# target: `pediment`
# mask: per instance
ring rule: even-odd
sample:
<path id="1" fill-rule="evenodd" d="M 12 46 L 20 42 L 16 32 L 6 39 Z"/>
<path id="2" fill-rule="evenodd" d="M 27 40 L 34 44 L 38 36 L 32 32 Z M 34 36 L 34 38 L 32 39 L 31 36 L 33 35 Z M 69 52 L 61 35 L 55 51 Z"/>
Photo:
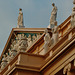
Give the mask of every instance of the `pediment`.
<path id="1" fill-rule="evenodd" d="M 37 40 L 41 37 L 44 32 L 46 28 L 13 28 L 10 34 L 5 46 L 1 55 L 0 60 L 2 59 L 3 53 L 4 55 L 7 51 L 8 53 L 8 49 L 11 49 L 11 45 L 15 40 L 17 43 L 17 39 L 20 39 L 21 36 L 29 38 L 27 37 L 30 35 L 31 35 L 32 45 L 34 43 L 33 40 L 33 35 L 36 39 Z"/>

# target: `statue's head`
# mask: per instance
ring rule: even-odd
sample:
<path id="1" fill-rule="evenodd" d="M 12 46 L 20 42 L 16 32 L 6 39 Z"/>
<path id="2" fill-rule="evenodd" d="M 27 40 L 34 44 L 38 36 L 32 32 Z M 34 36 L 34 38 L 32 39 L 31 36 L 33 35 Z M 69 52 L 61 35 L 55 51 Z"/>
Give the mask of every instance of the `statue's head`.
<path id="1" fill-rule="evenodd" d="M 22 11 L 21 7 L 20 9 L 19 7 L 19 11 Z"/>
<path id="2" fill-rule="evenodd" d="M 30 33 L 28 37 L 31 37 Z"/>
<path id="3" fill-rule="evenodd" d="M 55 3 L 52 3 L 52 6 L 55 6 Z"/>
<path id="4" fill-rule="evenodd" d="M 75 11 L 75 7 L 74 8 L 73 6 L 72 11 Z"/>
<path id="5" fill-rule="evenodd" d="M 8 56 L 8 53 L 5 54 Z"/>

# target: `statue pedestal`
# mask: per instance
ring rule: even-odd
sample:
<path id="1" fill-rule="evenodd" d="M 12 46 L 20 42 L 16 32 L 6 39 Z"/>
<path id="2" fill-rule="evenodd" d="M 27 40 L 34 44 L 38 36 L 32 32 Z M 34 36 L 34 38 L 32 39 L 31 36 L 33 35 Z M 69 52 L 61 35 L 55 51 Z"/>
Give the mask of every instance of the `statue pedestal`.
<path id="1" fill-rule="evenodd" d="M 25 28 L 25 26 L 18 25 L 17 28 Z"/>

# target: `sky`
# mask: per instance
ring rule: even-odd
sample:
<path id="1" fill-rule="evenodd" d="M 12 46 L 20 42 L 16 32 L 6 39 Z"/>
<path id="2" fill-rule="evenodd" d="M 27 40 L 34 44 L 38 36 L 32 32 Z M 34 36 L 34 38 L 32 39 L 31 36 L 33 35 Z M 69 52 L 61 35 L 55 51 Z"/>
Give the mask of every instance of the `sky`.
<path id="1" fill-rule="evenodd" d="M 57 15 L 57 21 L 59 26 L 65 19 L 66 19 L 71 15 L 73 6 L 73 0 L 0 0 L 0 54 L 1 54 L 6 43 L 12 29 L 12 28 L 16 28 L 17 26 L 17 21 L 19 10 L 19 8 L 22 8 L 24 21 L 24 26 L 27 28 L 45 28 L 49 25 L 51 12 L 52 10 L 52 5 L 50 4 L 55 3 L 56 7 L 57 5 L 58 10 Z"/>

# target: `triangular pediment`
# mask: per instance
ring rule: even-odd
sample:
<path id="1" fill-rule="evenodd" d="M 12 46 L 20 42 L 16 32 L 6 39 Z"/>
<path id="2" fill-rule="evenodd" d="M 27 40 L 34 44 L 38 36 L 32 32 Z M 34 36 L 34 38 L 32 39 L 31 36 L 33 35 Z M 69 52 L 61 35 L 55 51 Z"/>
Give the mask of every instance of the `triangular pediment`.
<path id="1" fill-rule="evenodd" d="M 40 37 L 41 37 L 44 32 L 46 28 L 13 28 L 10 34 L 5 46 L 1 55 L 0 60 L 2 57 L 2 55 L 6 53 L 7 51 L 8 53 L 8 49 L 11 49 L 12 39 L 13 41 L 21 38 L 19 37 L 21 36 L 25 37 L 26 35 L 27 39 L 29 35 L 31 35 L 31 39 L 33 42 L 33 36 L 37 37 L 36 38 L 37 41 Z"/>

